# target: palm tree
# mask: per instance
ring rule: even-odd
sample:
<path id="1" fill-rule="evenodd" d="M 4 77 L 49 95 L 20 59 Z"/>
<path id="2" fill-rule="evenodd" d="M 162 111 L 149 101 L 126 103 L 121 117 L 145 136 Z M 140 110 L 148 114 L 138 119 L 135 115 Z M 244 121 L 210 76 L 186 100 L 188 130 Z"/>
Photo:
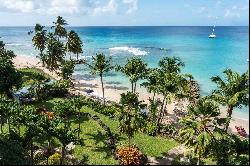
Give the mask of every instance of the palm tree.
<path id="1" fill-rule="evenodd" d="M 222 119 L 217 118 L 220 114 L 219 106 L 214 102 L 211 100 L 206 99 L 208 98 L 203 98 L 198 101 L 196 106 L 190 106 L 188 109 L 188 113 L 180 122 L 181 125 L 180 130 L 180 134 L 181 142 L 186 143 L 184 144 L 188 146 L 194 148 L 194 153 L 198 155 L 198 160 L 197 165 L 200 165 L 200 162 L 201 158 L 210 147 L 209 146 L 211 142 L 212 141 L 216 141 L 213 134 L 213 130 L 218 127 L 219 123 Z"/>
<path id="2" fill-rule="evenodd" d="M 44 59 L 42 59 L 42 63 L 43 61 L 44 63 L 49 70 L 54 71 L 58 70 L 60 68 L 61 64 L 64 60 L 65 52 L 64 44 L 56 39 L 53 35 L 52 33 L 49 33 L 48 37 L 47 52 L 45 54 Z"/>
<path id="3" fill-rule="evenodd" d="M 35 29 L 35 34 L 32 39 L 33 44 L 36 50 L 37 48 L 40 52 L 39 56 L 41 60 L 42 58 L 43 60 L 43 55 L 44 57 L 43 53 L 46 47 L 47 35 L 46 30 L 44 30 L 44 26 L 39 25 L 41 24 L 36 24 Z"/>
<path id="4" fill-rule="evenodd" d="M 139 101 L 138 96 L 139 95 L 129 91 L 126 93 L 122 93 L 121 96 L 120 103 L 122 104 L 122 108 L 123 106 L 122 112 L 119 117 L 120 127 L 120 131 L 126 133 L 128 137 L 129 146 L 130 148 L 131 143 L 131 139 L 134 135 L 136 131 L 137 132 L 141 125 L 140 124 L 140 116 L 139 112 L 141 107 L 143 107 L 142 101 Z"/>
<path id="5" fill-rule="evenodd" d="M 185 94 L 188 89 L 188 83 L 185 77 L 185 75 L 180 74 L 181 70 L 181 67 L 185 65 L 184 64 L 180 59 L 175 57 L 171 58 L 167 57 L 168 58 L 165 58 L 159 62 L 159 66 L 161 67 L 159 71 L 160 75 L 158 77 L 157 84 L 159 85 L 157 90 L 163 97 L 162 104 L 160 110 L 160 111 L 157 122 L 158 130 L 159 132 L 160 126 L 160 122 L 163 116 L 164 111 L 168 103 L 171 103 L 172 99 L 183 98 L 185 97 Z"/>
<path id="6" fill-rule="evenodd" d="M 211 97 L 220 103 L 224 106 L 227 106 L 227 115 L 230 119 L 234 108 L 237 107 L 247 106 L 249 102 L 249 71 L 247 71 L 241 75 L 236 72 L 234 72 L 230 69 L 228 69 L 223 72 L 226 76 L 226 80 L 224 80 L 219 76 L 213 77 L 211 78 L 212 82 L 216 83 L 217 85 L 217 89 L 213 91 L 212 95 Z M 225 130 L 227 131 L 230 121 L 225 125 Z"/>
<path id="7" fill-rule="evenodd" d="M 55 133 L 56 133 L 55 135 L 58 140 L 59 138 L 59 140 L 62 144 L 62 157 L 60 163 L 61 165 L 64 164 L 65 152 L 66 147 L 69 143 L 73 142 L 73 143 L 77 141 L 78 140 L 76 136 L 76 134 L 77 130 L 72 130 L 70 126 L 70 122 L 63 126 L 65 127 L 57 127 Z"/>
<path id="8" fill-rule="evenodd" d="M 127 62 L 124 67 L 119 66 L 118 65 L 117 70 L 122 72 L 123 73 L 127 76 L 129 77 L 131 84 L 131 92 L 135 93 L 136 91 L 137 82 L 145 76 L 147 71 L 147 64 L 140 58 L 134 57 L 130 59 L 129 58 Z"/>
<path id="9" fill-rule="evenodd" d="M 71 30 L 68 34 L 68 39 L 66 44 L 66 48 L 68 52 L 72 52 L 72 53 L 77 55 L 77 61 L 78 59 L 78 55 L 82 53 L 83 53 L 83 52 L 82 48 L 83 44 L 80 38 L 76 32 L 72 30 L 72 32 Z"/>
<path id="10" fill-rule="evenodd" d="M 158 69 L 149 69 L 149 70 L 148 74 L 144 77 L 146 78 L 147 82 L 143 82 L 141 85 L 147 88 L 148 92 L 151 93 L 153 92 L 153 97 L 152 102 L 156 101 L 155 100 L 155 96 L 157 92 L 158 94 L 158 89 L 159 85 L 158 82 L 160 74 Z"/>
<path id="11" fill-rule="evenodd" d="M 112 70 L 113 68 L 112 64 L 111 63 L 111 59 L 112 61 L 111 57 L 107 58 L 106 57 L 103 53 L 99 54 L 96 54 L 96 57 L 93 56 L 92 59 L 92 64 L 88 64 L 86 63 L 89 67 L 91 71 L 91 74 L 99 74 L 101 81 L 101 85 L 102 87 L 103 99 L 105 105 L 104 87 L 103 81 L 103 77 L 104 73 L 106 73 Z"/>
<path id="12" fill-rule="evenodd" d="M 54 26 L 51 27 L 56 29 L 55 30 L 54 35 L 58 36 L 58 41 L 59 39 L 59 38 L 63 37 L 67 37 L 67 31 L 64 26 L 68 25 L 66 21 L 67 20 L 65 20 L 60 16 L 58 16 L 56 22 L 53 22 Z"/>

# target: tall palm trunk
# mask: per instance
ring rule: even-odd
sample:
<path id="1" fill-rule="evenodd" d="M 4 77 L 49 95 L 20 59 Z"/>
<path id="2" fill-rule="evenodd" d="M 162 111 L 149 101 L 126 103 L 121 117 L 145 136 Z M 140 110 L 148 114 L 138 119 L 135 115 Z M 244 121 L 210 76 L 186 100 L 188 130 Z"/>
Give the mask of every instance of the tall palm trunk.
<path id="1" fill-rule="evenodd" d="M 102 88 L 103 100 L 105 106 L 105 104 L 104 91 L 103 77 L 103 75 L 101 73 L 100 75 Z"/>
<path id="2" fill-rule="evenodd" d="M 80 132 L 81 128 L 80 123 L 80 112 L 79 110 L 78 117 L 78 121 L 79 119 L 78 126 L 78 131 L 79 129 L 78 134 L 78 138 L 80 138 Z"/>
<path id="3" fill-rule="evenodd" d="M 134 88 L 134 84 L 135 83 L 131 82 L 132 87 L 131 88 L 131 92 L 133 93 Z"/>
<path id="4" fill-rule="evenodd" d="M 160 112 L 157 122 L 157 129 L 158 133 L 160 129 L 160 121 L 162 117 L 162 114 L 165 102 L 166 98 L 166 96 L 164 96 L 164 97 L 160 111 Z"/>
<path id="5" fill-rule="evenodd" d="M 153 92 L 153 99 L 152 99 L 154 103 L 155 99 L 156 92 Z"/>
<path id="6" fill-rule="evenodd" d="M 9 134 L 11 129 L 10 123 L 10 119 L 8 117 L 7 121 L 8 127 Z"/>
<path id="7" fill-rule="evenodd" d="M 137 83 L 135 81 L 134 90 L 134 94 L 136 91 Z"/>
<path id="8" fill-rule="evenodd" d="M 33 158 L 34 160 L 33 153 L 34 149 L 33 148 L 33 139 L 31 138 L 30 146 L 31 150 L 31 165 L 34 165 L 34 161 Z"/>
<path id="9" fill-rule="evenodd" d="M 200 154 L 198 154 L 198 158 L 197 165 L 200 165 Z"/>
<path id="10" fill-rule="evenodd" d="M 0 127 L 1 135 L 3 133 L 3 129 L 4 119 L 2 115 L 0 117 Z"/>
<path id="11" fill-rule="evenodd" d="M 233 109 L 233 107 L 229 106 L 228 105 L 227 116 L 229 118 L 231 118 Z M 230 121 L 226 123 L 225 127 L 225 131 L 227 131 L 230 123 Z"/>

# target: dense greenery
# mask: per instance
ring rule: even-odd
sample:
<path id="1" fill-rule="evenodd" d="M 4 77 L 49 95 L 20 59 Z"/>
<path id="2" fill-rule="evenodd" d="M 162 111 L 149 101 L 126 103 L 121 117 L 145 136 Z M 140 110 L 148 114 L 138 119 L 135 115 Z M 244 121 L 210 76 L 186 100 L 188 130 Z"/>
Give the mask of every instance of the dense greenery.
<path id="1" fill-rule="evenodd" d="M 5 93 L 9 98 L 13 98 L 12 92 L 14 87 L 15 88 L 18 89 L 20 86 L 22 82 L 21 81 L 21 74 L 16 70 L 12 61 L 12 60 L 15 56 L 14 52 L 12 51 L 6 50 L 3 43 L 2 42 L 0 49 L 0 93 Z"/>
<path id="2" fill-rule="evenodd" d="M 100 76 L 102 89 L 104 105 L 105 105 L 104 87 L 103 79 L 103 75 L 108 72 L 112 70 L 113 68 L 112 64 L 111 63 L 111 59 L 112 61 L 111 57 L 107 58 L 106 57 L 104 54 L 96 54 L 96 57 L 93 56 L 92 59 L 92 64 L 85 63 L 89 66 L 91 73 L 92 74 L 98 74 Z"/>
<path id="3" fill-rule="evenodd" d="M 226 81 L 218 76 L 211 78 L 218 85 L 211 95 L 201 98 L 196 98 L 195 102 L 190 103 L 186 114 L 180 115 L 176 121 L 167 125 L 163 124 L 162 119 L 168 112 L 167 107 L 172 101 L 182 99 L 193 100 L 192 94 L 193 90 L 191 84 L 193 80 L 192 75 L 182 73 L 184 63 L 177 57 L 166 57 L 160 60 L 157 68 L 148 68 L 146 63 L 140 58 L 130 58 L 124 66 L 117 66 L 116 69 L 129 77 L 131 84 L 131 91 L 121 94 L 120 103 L 108 102 L 83 96 L 77 96 L 68 92 L 72 86 L 71 79 L 76 62 L 71 58 L 67 59 L 67 53 L 72 53 L 77 55 L 82 53 L 82 43 L 77 33 L 73 31 L 67 32 L 66 26 L 67 22 L 59 16 L 53 26 L 53 33 L 38 24 L 35 27 L 35 34 L 32 40 L 35 48 L 39 50 L 39 57 L 45 67 L 58 73 L 63 79 L 57 81 L 52 79 L 42 71 L 38 69 L 15 69 L 12 60 L 15 56 L 13 52 L 5 49 L 3 42 L 0 42 L 0 152 L 0 165 L 15 164 L 43 165 L 54 164 L 145 164 L 147 157 L 162 157 L 171 149 L 182 143 L 189 149 L 189 160 L 181 161 L 180 155 L 171 163 L 182 164 L 200 164 L 215 163 L 219 165 L 238 164 L 249 165 L 249 139 L 227 132 L 233 108 L 248 105 L 249 95 L 249 80 L 248 71 L 241 75 L 229 69 L 225 71 Z M 91 73 L 100 76 L 104 100 L 104 90 L 103 75 L 113 69 L 112 59 L 102 54 L 96 54 L 92 59 L 92 63 L 84 63 L 91 69 Z M 142 86 L 145 86 L 152 96 L 147 104 L 140 100 L 140 94 L 136 92 L 138 80 L 143 80 Z M 25 97 L 32 100 L 28 102 L 12 97 L 13 91 L 30 85 L 29 94 Z M 228 117 L 221 117 L 221 106 L 228 106 Z M 156 95 L 162 96 L 156 100 Z M 144 108 L 148 112 L 143 112 Z"/>

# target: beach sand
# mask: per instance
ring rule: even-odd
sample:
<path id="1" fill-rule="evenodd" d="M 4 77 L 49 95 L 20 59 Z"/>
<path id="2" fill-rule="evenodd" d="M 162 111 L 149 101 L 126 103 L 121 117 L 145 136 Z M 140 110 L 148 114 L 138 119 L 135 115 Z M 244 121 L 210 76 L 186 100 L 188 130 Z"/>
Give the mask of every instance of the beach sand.
<path id="1" fill-rule="evenodd" d="M 22 68 L 33 67 L 41 69 L 53 78 L 57 80 L 61 79 L 60 78 L 57 74 L 51 72 L 43 67 L 42 66 L 37 58 L 35 58 L 24 56 L 16 56 L 13 61 L 16 67 L 18 68 Z M 82 90 L 86 89 L 90 89 L 94 90 L 94 95 L 102 97 L 102 90 L 100 84 L 100 80 L 98 79 L 96 80 L 87 81 L 85 80 L 75 80 L 73 81 L 75 86 L 75 93 L 79 93 L 84 95 L 88 95 Z M 109 100 L 117 102 L 119 102 L 121 93 L 125 93 L 131 89 L 127 88 L 119 88 L 119 86 L 115 87 L 116 86 L 112 87 L 110 85 L 106 85 L 105 88 L 105 97 Z M 236 131 L 235 126 L 242 126 L 246 131 L 249 135 L 249 120 L 245 119 L 241 119 L 236 117 L 233 117 L 230 124 L 229 129 L 231 132 L 235 133 Z M 137 91 L 139 95 L 140 100 L 144 100 L 146 104 L 147 102 L 148 104 L 148 98 L 153 96 L 147 92 L 145 88 L 138 86 Z M 167 106 L 168 113 L 168 117 L 175 119 L 175 115 L 173 111 L 177 102 L 175 101 Z M 182 109 L 185 110 L 188 103 L 189 102 L 183 101 L 182 104 Z M 222 111 L 221 116 L 224 117 L 226 116 L 226 112 L 223 108 Z M 159 97 L 161 96 L 156 96 Z"/>

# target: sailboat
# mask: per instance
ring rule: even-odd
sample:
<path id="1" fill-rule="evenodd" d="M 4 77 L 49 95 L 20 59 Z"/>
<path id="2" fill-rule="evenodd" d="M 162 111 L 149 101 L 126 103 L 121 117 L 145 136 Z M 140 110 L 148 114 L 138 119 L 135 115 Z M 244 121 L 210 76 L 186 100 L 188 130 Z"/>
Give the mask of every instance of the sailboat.
<path id="1" fill-rule="evenodd" d="M 215 25 L 214 25 L 212 33 L 209 35 L 209 38 L 216 38 L 215 29 Z"/>

